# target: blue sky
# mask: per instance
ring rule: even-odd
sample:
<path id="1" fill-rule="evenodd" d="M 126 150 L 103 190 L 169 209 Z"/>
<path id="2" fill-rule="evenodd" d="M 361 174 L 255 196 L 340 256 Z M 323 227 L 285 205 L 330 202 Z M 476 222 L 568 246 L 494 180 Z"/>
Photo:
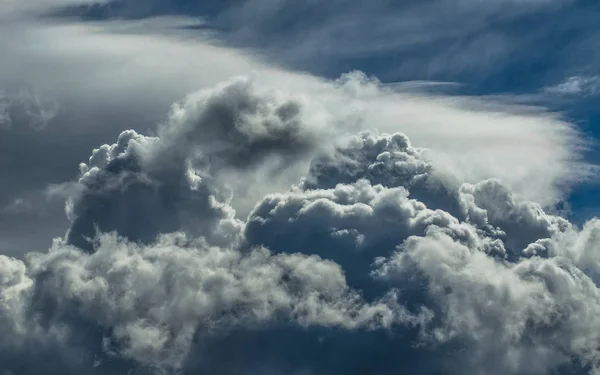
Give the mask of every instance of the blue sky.
<path id="1" fill-rule="evenodd" d="M 491 375 L 600 374 L 600 183 L 598 179 L 600 127 L 600 2 L 579 0 L 229 0 L 9 0 L 0 4 L 0 267 L 0 374 L 15 374 L 265 374 L 332 375 L 343 374 Z"/>

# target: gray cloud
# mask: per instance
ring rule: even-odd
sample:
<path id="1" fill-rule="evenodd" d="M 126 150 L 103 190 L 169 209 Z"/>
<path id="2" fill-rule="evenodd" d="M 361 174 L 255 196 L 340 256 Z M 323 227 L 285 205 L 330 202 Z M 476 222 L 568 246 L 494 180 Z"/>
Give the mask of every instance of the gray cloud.
<path id="1" fill-rule="evenodd" d="M 595 235 L 597 222 L 589 223 L 581 232 L 562 218 L 545 213 L 538 205 L 515 196 L 498 181 L 490 180 L 473 185 L 465 184 L 459 188 L 458 203 L 464 209 L 462 221 L 442 210 L 433 211 L 419 201 L 410 200 L 404 186 L 411 187 L 412 181 L 403 176 L 414 169 L 412 164 L 399 163 L 390 172 L 386 185 L 395 187 L 371 186 L 368 181 L 348 182 L 344 177 L 356 175 L 356 170 L 345 170 L 340 184 L 333 189 L 308 188 L 271 196 L 258 206 L 247 223 L 247 238 L 285 252 L 294 252 L 302 248 L 338 262 L 347 270 L 349 284 L 360 288 L 368 295 L 382 287 L 363 277 L 372 264 L 371 276 L 400 290 L 399 300 L 409 308 L 421 307 L 433 312 L 435 318 L 421 326 L 420 337 L 425 346 L 447 344 L 457 345 L 465 351 L 448 364 L 448 373 L 544 373 L 568 366 L 571 374 L 578 365 L 594 371 L 599 361 L 598 345 L 600 337 L 587 329 L 597 325 L 596 318 L 600 304 L 600 294 L 594 281 L 598 277 Z M 372 154 L 368 146 L 360 158 L 349 160 L 373 170 L 396 146 L 392 143 L 391 149 Z M 330 166 L 319 165 L 325 176 L 332 176 L 352 163 L 343 159 Z M 400 135 L 378 138 L 383 145 Z M 552 249 L 531 253 L 535 249 Z"/>
<path id="2" fill-rule="evenodd" d="M 6 54 L 0 62 L 2 72 L 27 72 L 14 80 L 39 81 L 69 111 L 66 125 L 25 144 L 38 154 L 8 159 L 25 148 L 14 134 L 31 126 L 26 117 L 46 113 L 24 105 L 17 125 L 13 102 L 3 101 L 0 117 L 12 120 L 12 131 L 1 134 L 2 166 L 15 197 L 2 193 L 3 206 L 12 217 L 31 201 L 35 212 L 40 204 L 11 177 L 20 169 L 27 176 L 44 169 L 54 183 L 69 177 L 60 167 L 85 158 L 89 143 L 102 144 L 82 166 L 78 180 L 48 188 L 48 195 L 67 197 L 68 234 L 42 253 L 30 253 L 19 260 L 0 255 L 0 370 L 15 374 L 276 374 L 441 374 L 597 374 L 600 342 L 598 335 L 600 260 L 598 253 L 599 221 L 594 219 L 579 228 L 546 209 L 564 195 L 563 187 L 581 179 L 580 138 L 571 125 L 541 110 L 448 96 L 413 95 L 409 90 L 392 91 L 360 73 L 352 73 L 333 83 L 268 67 L 253 58 L 207 44 L 144 35 L 143 28 L 125 36 L 103 25 L 28 25 L 13 28 L 18 38 L 0 41 Z M 431 14 L 431 24 L 410 24 L 410 18 L 430 8 L 417 3 L 401 22 L 390 15 L 364 38 L 348 32 L 353 45 L 341 45 L 338 52 L 345 58 L 399 46 L 363 42 L 374 35 L 397 35 L 398 28 L 409 28 L 407 35 L 438 26 L 445 14 Z M 460 3 L 459 16 L 442 20 L 448 34 L 469 35 L 480 30 L 455 19 L 489 16 L 500 8 L 518 12 L 556 6 L 559 2 L 449 2 L 448 9 Z M 336 21 L 310 31 L 327 45 L 340 32 L 352 30 L 358 14 L 369 29 L 375 17 L 363 17 L 367 9 L 347 7 L 348 16 L 335 12 L 341 1 L 328 8 Z M 175 104 L 155 133 L 144 131 L 175 98 L 197 86 L 207 87 L 232 75 L 259 69 L 256 79 L 236 79 L 191 94 Z M 14 246 L 9 236 L 28 238 L 60 222 L 51 217 L 29 222 L 20 232 L 2 222 L 2 246 Z M 466 48 L 496 52 L 483 57 L 505 56 L 503 37 L 484 35 Z M 229 14 L 233 17 L 256 17 L 255 27 L 292 6 L 290 2 L 275 2 L 253 14 Z M 15 9 L 36 8 L 38 1 L 12 2 Z M 311 51 L 305 36 L 291 54 Z M 415 43 L 439 40 L 436 35 L 422 34 Z M 375 15 L 390 5 L 376 3 Z M 133 115 L 126 119 L 119 110 L 126 108 Z"/>
<path id="3" fill-rule="evenodd" d="M 47 373 L 220 373 L 304 373 L 319 374 L 408 372 L 418 374 L 543 373 L 566 368 L 573 373 L 587 373 L 598 364 L 598 336 L 581 329 L 597 325 L 597 223 L 593 221 L 580 230 L 567 221 L 544 210 L 556 197 L 553 184 L 581 166 L 575 162 L 577 137 L 568 125 L 545 115 L 465 108 L 447 98 L 413 97 L 386 91 L 375 81 L 355 72 L 332 84 L 278 73 L 286 90 L 267 80 L 235 79 L 189 95 L 175 104 L 153 136 L 129 129 L 92 152 L 76 181 L 51 187 L 47 194 L 66 197 L 70 227 L 65 238 L 56 240 L 48 253 L 29 253 L 22 261 L 0 256 L 0 362 L 7 371 L 32 374 L 41 371 L 32 358 L 41 358 Z M 249 218 L 235 214 L 235 198 L 248 188 L 257 191 Z M 469 147 L 480 158 L 471 162 L 461 154 Z M 415 145 L 395 128 L 401 127 L 415 135 Z M 511 160 L 524 159 L 522 171 L 515 171 Z M 533 137 L 524 149 L 517 142 L 526 134 Z M 451 130 L 426 124 L 443 122 L 451 123 Z M 482 171 L 486 157 L 497 163 Z M 532 195 L 544 200 L 543 205 L 530 201 Z M 548 168 L 539 170 L 536 157 Z M 360 128 L 378 128 L 356 134 Z"/>
<path id="4" fill-rule="evenodd" d="M 76 194 L 67 201 L 67 215 L 72 222 L 67 237 L 69 243 L 88 249 L 93 245 L 89 240 L 94 238 L 97 231 L 108 232 L 115 230 L 132 241 L 152 242 L 158 234 L 178 231 L 183 231 L 196 235 L 205 235 L 218 241 L 221 231 L 231 232 L 234 238 L 237 225 L 233 210 L 216 199 L 204 177 L 198 174 L 189 165 L 189 158 L 170 159 L 168 153 L 164 159 L 159 150 L 161 146 L 159 138 L 142 136 L 133 131 L 124 131 L 114 145 L 104 145 L 94 151 L 88 163 L 81 166 L 82 175 L 75 190 Z"/>
<path id="5" fill-rule="evenodd" d="M 296 158 L 314 149 L 318 141 L 316 132 L 310 132 L 310 119 L 300 98 L 286 98 L 282 92 L 261 90 L 249 80 L 241 78 L 222 86 L 192 94 L 181 103 L 175 105 L 166 125 L 158 131 L 161 139 L 168 144 L 167 148 L 185 153 L 192 153 L 194 149 L 206 155 L 211 165 L 218 169 L 229 168 L 247 168 L 262 161 L 271 154 L 284 158 Z"/>
<path id="6" fill-rule="evenodd" d="M 43 97 L 38 94 L 28 91 L 22 90 L 17 94 L 11 95 L 0 92 L 0 129 L 6 130 L 10 130 L 14 124 L 24 124 L 37 131 L 42 130 L 58 115 L 59 110 L 59 106 L 57 102 L 51 99 Z"/>
<path id="7" fill-rule="evenodd" d="M 36 280 L 35 284 L 22 274 L 22 264 L 13 265 L 21 272 L 8 280 L 6 293 L 13 293 L 14 288 L 24 289 L 29 286 L 29 291 L 40 303 L 38 313 L 53 320 L 52 324 L 70 324 L 71 315 L 79 316 L 91 325 L 97 324 L 107 329 L 106 338 L 124 357 L 133 359 L 143 365 L 179 369 L 194 340 L 204 340 L 203 336 L 218 335 L 220 331 L 241 326 L 260 326 L 276 318 L 302 325 L 339 326 L 348 329 L 389 326 L 399 313 L 392 305 L 383 303 L 366 304 L 358 295 L 347 287 L 342 269 L 334 263 L 301 254 L 273 256 L 265 249 L 256 249 L 246 257 L 233 249 L 210 247 L 202 241 L 190 240 L 181 235 L 168 235 L 149 246 L 138 246 L 113 236 L 101 236 L 94 254 L 86 254 L 77 249 L 58 244 L 47 254 L 29 255 L 30 278 Z M 79 332 L 67 332 L 75 336 Z"/>
<path id="8" fill-rule="evenodd" d="M 574 0 L 496 0 L 488 1 L 466 0 L 435 0 L 390 2 L 377 0 L 366 4 L 356 0 L 312 1 L 301 3 L 285 0 L 248 0 L 214 4 L 210 3 L 194 4 L 177 1 L 155 0 L 127 0 L 113 2 L 114 6 L 78 7 L 68 9 L 62 14 L 70 16 L 80 15 L 89 20 L 118 18 L 122 17 L 135 19 L 177 14 L 200 16 L 207 19 L 201 21 L 196 31 L 218 30 L 218 38 L 231 45 L 254 48 L 283 64 L 320 73 L 337 75 L 349 66 L 373 69 L 388 79 L 458 79 L 478 83 L 486 80 L 494 86 L 506 84 L 502 69 L 515 69 L 524 81 L 533 75 L 530 67 L 537 63 L 553 63 L 554 54 L 550 47 L 558 43 L 569 49 L 580 49 L 565 41 L 578 40 L 589 50 L 591 43 L 583 39 L 596 37 L 593 21 L 596 15 L 593 7 Z M 574 60 L 587 54 L 581 49 L 571 63 L 580 67 L 582 63 Z M 549 66 L 550 74 L 561 77 L 564 71 Z M 490 82 L 500 78 L 503 82 Z"/>
<path id="9" fill-rule="evenodd" d="M 66 193 L 74 192 L 67 205 L 72 225 L 68 235 L 69 242 L 83 247 L 88 238 L 93 238 L 96 231 L 105 232 L 115 230 L 132 241 L 152 242 L 158 234 L 182 231 L 194 235 L 213 237 L 214 232 L 231 231 L 231 237 L 236 237 L 235 228 L 242 224 L 234 218 L 235 212 L 226 205 L 231 198 L 221 180 L 214 179 L 224 171 L 231 170 L 246 174 L 246 168 L 273 163 L 270 167 L 273 171 L 283 169 L 302 160 L 317 148 L 325 131 L 316 127 L 305 114 L 307 109 L 301 102 L 281 97 L 281 93 L 259 90 L 250 81 L 238 79 L 213 89 L 197 92 L 174 106 L 165 123 L 159 128 L 158 137 L 143 136 L 132 130 L 123 132 L 115 144 L 102 146 L 94 151 L 87 164 L 81 164 L 81 175 L 78 184 L 69 186 Z"/>
<path id="10" fill-rule="evenodd" d="M 73 195 L 67 211 L 73 223 L 66 240 L 57 240 L 47 253 L 30 253 L 24 261 L 1 256 L 0 280 L 2 345 L 8 371 L 19 371 L 28 355 L 48 356 L 59 350 L 64 367 L 50 362 L 59 373 L 89 372 L 103 374 L 132 370 L 141 373 L 212 371 L 227 373 L 277 372 L 342 373 L 344 365 L 317 360 L 319 350 L 334 356 L 343 353 L 354 366 L 365 364 L 358 353 L 387 352 L 383 344 L 411 354 L 412 359 L 393 361 L 384 367 L 366 366 L 376 373 L 412 369 L 414 373 L 509 374 L 539 374 L 567 368 L 573 373 L 591 373 L 599 363 L 600 336 L 591 328 L 599 324 L 600 294 L 594 280 L 600 270 L 596 237 L 600 224 L 593 220 L 581 230 L 513 192 L 497 180 L 456 184 L 440 178 L 427 160 L 425 149 L 415 148 L 405 135 L 360 133 L 333 150 L 318 150 L 306 177 L 288 191 L 262 198 L 246 221 L 235 219 L 228 203 L 217 199 L 221 185 L 203 172 L 226 167 L 228 142 L 216 148 L 217 162 L 211 165 L 210 131 L 202 138 L 203 116 L 176 117 L 176 109 L 155 138 L 125 130 L 114 144 L 95 149 L 75 187 L 64 191 Z M 236 360 L 220 361 L 213 358 L 230 346 L 246 352 Z M 74 233 L 90 235 L 92 243 L 78 243 Z M 306 345 L 305 356 L 291 356 L 299 344 Z M 211 112 L 207 101 L 196 101 L 202 109 L 194 113 Z M 249 129 L 242 112 L 237 128 Z M 279 148 L 262 150 L 277 157 Z M 237 139 L 242 149 L 253 142 Z M 297 129 L 294 122 L 277 125 Z M 234 133 L 252 138 L 253 132 Z M 282 132 L 276 127 L 272 138 Z"/>
<path id="11" fill-rule="evenodd" d="M 375 271 L 377 275 L 403 283 L 406 275 L 417 275 L 426 283 L 428 292 L 438 313 L 439 322 L 424 333 L 427 341 L 440 342 L 459 340 L 469 353 L 469 358 L 462 362 L 463 370 L 470 373 L 546 373 L 566 364 L 570 365 L 573 360 L 595 369 L 598 364 L 598 334 L 588 327 L 595 327 L 600 305 L 600 295 L 594 282 L 568 259 L 559 257 L 547 259 L 537 257 L 521 260 L 515 264 L 497 261 L 459 243 L 440 230 L 433 230 L 425 237 L 411 237 L 403 244 L 400 251 L 386 261 Z M 574 372 L 572 367 L 567 373 Z"/>

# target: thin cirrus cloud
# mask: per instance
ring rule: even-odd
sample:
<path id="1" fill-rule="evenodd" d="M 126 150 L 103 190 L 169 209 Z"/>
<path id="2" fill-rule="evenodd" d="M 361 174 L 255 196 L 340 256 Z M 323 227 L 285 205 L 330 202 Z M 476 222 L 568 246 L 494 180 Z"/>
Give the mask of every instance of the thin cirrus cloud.
<path id="1" fill-rule="evenodd" d="M 547 93 L 560 95 L 573 96 L 579 95 L 584 97 L 597 95 L 600 91 L 600 77 L 596 76 L 572 76 L 563 82 L 545 89 Z"/>
<path id="2" fill-rule="evenodd" d="M 23 90 L 16 94 L 10 94 L 0 93 L 0 129 L 6 130 L 10 130 L 13 124 L 23 124 L 37 131 L 43 130 L 57 115 L 59 111 L 59 106 L 57 102 L 49 98 L 46 98 L 34 92 Z"/>
<path id="3" fill-rule="evenodd" d="M 61 159 L 63 181 L 40 178 L 28 188 L 66 199 L 66 221 L 60 237 L 33 251 L 24 251 L 16 258 L 0 255 L 0 369 L 9 373 L 88 374 L 255 373 L 332 374 L 352 373 L 485 374 L 596 373 L 600 362 L 598 326 L 600 314 L 600 258 L 596 252 L 599 223 L 595 218 L 579 228 L 551 211 L 570 187 L 588 176 L 591 167 L 580 159 L 586 143 L 573 125 L 545 109 L 482 97 L 473 98 L 388 86 L 358 71 L 329 80 L 272 66 L 262 58 L 214 44 L 215 40 L 156 35 L 156 31 L 123 32 L 129 21 L 90 24 L 26 22 L 1 26 L 22 32 L 13 40 L 0 40 L 7 57 L 0 61 L 0 71 L 20 72 L 2 85 L 38 87 L 61 104 L 54 125 L 34 134 L 47 140 L 27 149 L 49 160 L 30 167 L 40 169 Z M 23 183 L 17 168 L 3 171 L 17 184 Z M 23 136 L 16 130 L 2 133 L 2 137 Z"/>
<path id="4" fill-rule="evenodd" d="M 200 31 L 217 30 L 221 41 L 231 46 L 258 50 L 277 63 L 334 77 L 352 67 L 376 73 L 384 80 L 411 80 L 416 79 L 457 80 L 478 86 L 484 91 L 505 90 L 517 86 L 531 90 L 562 78 L 565 71 L 573 69 L 595 69 L 587 62 L 597 36 L 595 24 L 600 9 L 594 2 L 566 0 L 528 1 L 499 0 L 487 1 L 465 0 L 438 1 L 373 1 L 368 4 L 355 0 L 298 2 L 290 1 L 253 0 L 230 2 L 191 2 L 187 0 L 154 0 L 150 1 L 126 0 L 95 6 L 68 7 L 52 14 L 58 18 L 78 16 L 87 21 L 114 19 L 143 19 L 164 15 L 199 16 L 203 19 L 197 26 L 191 25 L 182 29 Z"/>

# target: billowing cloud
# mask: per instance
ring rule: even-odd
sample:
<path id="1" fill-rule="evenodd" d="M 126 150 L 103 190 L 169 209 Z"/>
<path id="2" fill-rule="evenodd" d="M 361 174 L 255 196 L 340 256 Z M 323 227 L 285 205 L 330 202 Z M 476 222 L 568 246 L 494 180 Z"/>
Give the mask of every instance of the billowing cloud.
<path id="1" fill-rule="evenodd" d="M 1 25 L 16 38 L 0 40 L 5 55 L 0 62 L 0 72 L 22 72 L 12 79 L 0 74 L 3 85 L 40 87 L 68 111 L 61 129 L 36 149 L 41 155 L 72 154 L 80 133 L 99 134 L 96 149 L 83 157 L 78 178 L 49 190 L 67 198 L 68 226 L 65 237 L 55 241 L 49 251 L 30 253 L 18 260 L 0 255 L 0 370 L 15 374 L 206 374 L 286 373 L 299 374 L 398 373 L 497 374 L 592 373 L 599 365 L 598 317 L 600 313 L 598 236 L 600 225 L 595 219 L 580 228 L 550 212 L 574 184 L 589 172 L 579 158 L 585 144 L 571 124 L 541 108 L 525 108 L 511 103 L 393 89 L 357 71 L 332 82 L 274 67 L 259 58 L 197 40 L 149 35 L 141 27 L 122 33 L 120 22 L 99 25 L 22 23 Z M 229 78 L 250 71 L 257 72 L 252 78 Z M 1 118 L 15 118 L 3 105 Z M 3 132 L 0 142 L 10 145 Z"/>
<path id="2" fill-rule="evenodd" d="M 375 275 L 402 285 L 408 277 L 413 283 L 422 280 L 438 320 L 424 334 L 428 342 L 459 342 L 468 354 L 460 363 L 461 371 L 469 373 L 546 373 L 566 366 L 566 373 L 587 373 L 598 366 L 598 336 L 596 331 L 588 329 L 597 325 L 600 296 L 596 284 L 569 259 L 560 257 L 521 259 L 514 263 L 500 262 L 482 252 L 464 245 L 442 231 L 433 228 L 427 236 L 408 238 L 396 254 L 378 264 Z"/>
<path id="3" fill-rule="evenodd" d="M 302 326 L 338 326 L 345 329 L 389 327 L 401 312 L 390 303 L 376 302 L 369 305 L 347 286 L 342 269 L 337 264 L 316 257 L 299 254 L 272 256 L 266 249 L 256 249 L 246 256 L 232 249 L 211 247 L 201 241 L 189 240 L 180 235 L 169 235 L 146 247 L 127 242 L 114 236 L 101 236 L 93 254 L 85 254 L 79 249 L 57 245 L 47 254 L 32 255 L 29 260 L 31 269 L 30 277 L 36 280 L 30 291 L 40 304 L 38 313 L 55 320 L 49 324 L 69 324 L 72 314 L 80 316 L 90 325 L 99 325 L 105 329 L 105 342 L 117 351 L 117 355 L 133 359 L 141 364 L 166 368 L 180 368 L 193 342 L 238 327 L 256 327 L 279 320 Z"/>
<path id="4" fill-rule="evenodd" d="M 230 199 L 221 179 L 216 179 L 222 171 L 244 171 L 259 164 L 270 163 L 273 170 L 280 170 L 296 163 L 317 148 L 327 131 L 317 125 L 327 123 L 322 119 L 312 119 L 310 109 L 299 100 L 282 97 L 282 93 L 259 90 L 250 80 L 238 79 L 211 90 L 205 90 L 191 95 L 182 102 L 174 105 L 165 124 L 159 128 L 159 137 L 147 137 L 130 130 L 122 133 L 115 144 L 102 146 L 94 151 L 87 164 L 81 165 L 82 175 L 75 196 L 68 202 L 68 214 L 73 223 L 68 236 L 70 243 L 82 246 L 86 238 L 93 238 L 96 230 L 103 232 L 115 230 L 133 241 L 152 242 L 158 234 L 176 231 L 213 237 L 214 232 L 233 231 L 241 224 L 235 220 L 233 210 L 226 205 Z"/>
<path id="5" fill-rule="evenodd" d="M 540 374 L 558 371 L 591 375 L 600 365 L 600 336 L 593 327 L 600 325 L 598 221 L 593 219 L 580 229 L 528 198 L 500 179 L 465 180 L 449 163 L 440 163 L 433 150 L 412 143 L 404 133 L 365 131 L 355 134 L 355 122 L 344 129 L 335 100 L 326 94 L 319 100 L 247 79 L 235 79 L 192 94 L 175 104 L 153 137 L 132 130 L 122 131 L 115 143 L 99 146 L 80 168 L 80 178 L 60 191 L 68 197 L 67 212 L 71 225 L 64 239 L 57 239 L 48 252 L 28 254 L 23 261 L 0 255 L 0 358 L 4 370 L 16 373 L 34 373 L 41 370 L 29 358 L 44 358 L 49 373 L 229 373 L 283 373 L 339 374 L 357 371 L 378 374 L 407 371 L 417 374 Z M 342 78 L 328 94 L 353 92 L 351 98 L 383 95 L 375 83 L 355 74 Z M 269 170 L 276 181 L 278 170 L 304 170 L 289 187 L 273 193 L 268 181 L 244 180 L 254 171 Z M 233 197 L 242 190 L 241 180 L 263 192 L 247 217 L 236 213 Z"/>

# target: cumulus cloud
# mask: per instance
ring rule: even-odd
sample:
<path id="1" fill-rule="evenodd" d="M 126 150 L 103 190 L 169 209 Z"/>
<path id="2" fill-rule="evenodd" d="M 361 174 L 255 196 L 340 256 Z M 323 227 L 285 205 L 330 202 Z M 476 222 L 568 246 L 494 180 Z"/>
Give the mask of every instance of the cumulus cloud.
<path id="1" fill-rule="evenodd" d="M 80 168 L 80 179 L 60 191 L 68 197 L 67 210 L 71 225 L 65 239 L 57 239 L 47 253 L 30 253 L 23 261 L 0 256 L 0 349 L 6 370 L 35 369 L 23 361 L 30 356 L 45 358 L 56 373 L 191 373 L 199 371 L 225 373 L 285 372 L 289 373 L 342 374 L 358 367 L 375 374 L 394 372 L 468 374 L 537 374 L 566 370 L 570 373 L 593 373 L 600 364 L 600 337 L 595 331 L 600 313 L 598 223 L 595 219 L 580 229 L 494 178 L 473 182 L 447 178 L 450 172 L 402 133 L 362 132 L 340 136 L 333 142 L 326 135 L 338 129 L 327 105 L 316 105 L 303 96 L 266 88 L 253 80 L 236 79 L 193 94 L 176 103 L 153 137 L 130 130 L 122 132 L 114 144 L 101 145 Z M 259 198 L 247 218 L 236 216 L 230 182 L 245 178 L 249 170 L 273 167 L 273 159 L 278 168 L 300 164 L 306 173 L 288 188 Z M 357 90 L 363 85 L 345 77 L 340 90 Z M 377 365 L 363 357 L 375 358 L 387 352 L 393 359 Z M 235 348 L 241 353 L 222 361 L 226 348 Z M 390 348 L 409 354 L 397 357 Z"/>
<path id="2" fill-rule="evenodd" d="M 116 144 L 102 146 L 94 151 L 87 164 L 81 164 L 81 177 L 77 186 L 69 186 L 75 193 L 68 201 L 68 215 L 73 223 L 68 235 L 69 242 L 81 246 L 98 231 L 105 232 L 115 230 L 132 241 L 152 242 L 158 234 L 176 231 L 212 237 L 215 231 L 219 233 L 231 231 L 230 237 L 236 237 L 235 228 L 241 225 L 234 216 L 234 211 L 226 205 L 231 198 L 219 174 L 231 170 L 246 174 L 248 168 L 268 164 L 272 174 L 302 161 L 322 143 L 322 138 L 332 129 L 326 130 L 327 119 L 322 118 L 326 112 L 308 109 L 302 98 L 286 98 L 283 92 L 260 89 L 248 79 L 236 79 L 211 90 L 205 90 L 192 94 L 180 103 L 174 105 L 167 120 L 158 130 L 159 137 L 143 136 L 132 130 L 121 133 Z"/>
<path id="3" fill-rule="evenodd" d="M 264 90 L 248 79 L 240 78 L 219 87 L 198 92 L 189 96 L 181 103 L 174 105 L 167 124 L 160 129 L 159 134 L 170 150 L 176 149 L 180 152 L 189 153 L 196 149 L 205 154 L 211 166 L 218 170 L 226 168 L 247 168 L 261 162 L 270 155 L 294 159 L 314 149 L 320 137 L 326 134 L 325 124 L 332 123 L 331 118 L 322 118 L 326 111 L 305 107 L 313 105 L 300 95 L 294 97 L 279 90 Z"/>
<path id="4" fill-rule="evenodd" d="M 546 373 L 564 365 L 572 366 L 567 373 L 577 373 L 577 365 L 594 369 L 598 364 L 598 334 L 590 328 L 597 325 L 599 299 L 598 288 L 589 277 L 575 266 L 571 260 L 557 257 L 546 259 L 538 257 L 521 260 L 516 263 L 499 262 L 484 253 L 460 244 L 445 233 L 433 229 L 426 237 L 413 237 L 408 239 L 394 256 L 379 265 L 375 275 L 402 283 L 409 274 L 424 280 L 433 307 L 438 313 L 439 322 L 426 331 L 426 340 L 437 342 L 458 341 L 469 353 L 469 358 L 462 362 L 463 371 L 470 373 Z"/>
<path id="5" fill-rule="evenodd" d="M 78 185 L 73 189 L 76 193 L 67 201 L 67 214 L 72 223 L 67 236 L 69 243 L 88 249 L 96 233 L 116 231 L 131 240 L 151 243 L 159 234 L 177 231 L 184 231 L 196 235 L 203 235 L 220 240 L 222 232 L 232 232 L 230 236 L 223 234 L 222 238 L 235 236 L 235 228 L 238 224 L 232 209 L 217 200 L 203 177 L 189 166 L 189 157 L 171 159 L 169 154 L 162 154 L 159 138 L 149 137 L 138 134 L 134 131 L 124 131 L 114 145 L 104 145 L 94 151 L 88 163 L 80 166 L 82 174 Z"/>
<path id="6" fill-rule="evenodd" d="M 22 275 L 23 265 L 18 263 L 19 280 L 7 280 L 11 288 L 24 283 L 39 304 L 37 313 L 53 320 L 50 324 L 70 324 L 72 315 L 80 316 L 89 325 L 100 325 L 105 331 L 105 345 L 109 345 L 121 355 L 145 365 L 172 368 L 180 367 L 194 340 L 208 340 L 210 336 L 235 327 L 256 327 L 279 320 L 303 326 L 315 325 L 337 326 L 347 329 L 389 327 L 401 311 L 388 302 L 366 303 L 346 285 L 343 270 L 336 264 L 318 257 L 299 254 L 272 256 L 267 249 L 256 249 L 246 256 L 232 249 L 212 247 L 201 241 L 175 234 L 162 237 L 150 246 L 140 246 L 111 235 L 100 236 L 94 254 L 84 254 L 80 249 L 57 244 L 46 254 L 32 254 L 29 259 L 30 277 L 36 280 L 35 285 Z M 8 288 L 6 293 L 15 293 Z"/>
<path id="7" fill-rule="evenodd" d="M 361 288 L 368 296 L 382 287 L 363 277 L 365 273 L 400 290 L 399 299 L 408 308 L 424 308 L 435 316 L 421 327 L 419 338 L 424 345 L 450 345 L 464 350 L 464 358 L 460 353 L 447 365 L 449 373 L 545 373 L 567 366 L 567 373 L 590 371 L 598 365 L 598 335 L 586 327 L 595 326 L 600 294 L 594 280 L 597 276 L 595 255 L 583 262 L 581 258 L 596 252 L 597 243 L 591 243 L 596 222 L 588 223 L 581 232 L 562 218 L 545 213 L 538 205 L 515 196 L 497 180 L 486 180 L 474 185 L 464 183 L 454 196 L 460 209 L 456 217 L 443 210 L 432 210 L 420 201 L 409 199 L 411 180 L 404 177 L 413 170 L 413 177 L 419 176 L 411 164 L 401 164 L 407 155 L 400 155 L 394 169 L 383 169 L 379 160 L 387 158 L 389 149 L 371 155 L 367 146 L 359 161 L 355 159 L 334 161 L 328 166 L 320 165 L 324 176 L 339 176 L 340 169 L 346 173 L 335 188 L 324 189 L 308 185 L 288 193 L 269 196 L 253 212 L 246 227 L 248 239 L 285 252 L 294 252 L 300 247 L 340 263 L 347 270 L 349 283 Z M 356 165 L 364 167 L 359 176 L 376 181 L 382 176 L 372 177 L 371 172 L 387 171 L 389 178 L 382 185 L 372 186 L 369 180 L 348 181 L 347 176 L 356 176 Z M 377 139 L 384 144 L 390 144 L 390 139 L 405 139 L 399 134 Z M 532 252 L 535 248 L 548 250 Z"/>
<path id="8" fill-rule="evenodd" d="M 145 114 L 194 86 L 204 87 L 176 102 L 155 131 L 123 130 L 114 142 L 98 146 L 81 166 L 78 179 L 50 190 L 67 198 L 68 232 L 46 252 L 30 253 L 21 260 L 0 256 L 0 369 L 14 373 L 98 374 L 241 373 L 345 374 L 350 373 L 540 374 L 555 371 L 587 374 L 598 370 L 600 339 L 597 334 L 600 299 L 597 285 L 600 268 L 597 219 L 580 228 L 546 210 L 586 173 L 578 158 L 582 140 L 570 124 L 542 110 L 467 98 L 395 92 L 357 71 L 332 82 L 273 68 L 255 59 L 217 47 L 142 35 L 111 34 L 103 27 L 68 26 L 27 29 L 24 38 L 36 45 L 52 45 L 48 50 L 13 45 L 0 67 L 9 70 L 20 61 L 44 65 L 43 86 L 53 87 L 67 76 L 56 97 L 91 107 L 122 101 Z M 254 69 L 256 77 L 228 80 L 207 88 L 223 78 Z M 63 59 L 76 62 L 65 72 Z"/>

